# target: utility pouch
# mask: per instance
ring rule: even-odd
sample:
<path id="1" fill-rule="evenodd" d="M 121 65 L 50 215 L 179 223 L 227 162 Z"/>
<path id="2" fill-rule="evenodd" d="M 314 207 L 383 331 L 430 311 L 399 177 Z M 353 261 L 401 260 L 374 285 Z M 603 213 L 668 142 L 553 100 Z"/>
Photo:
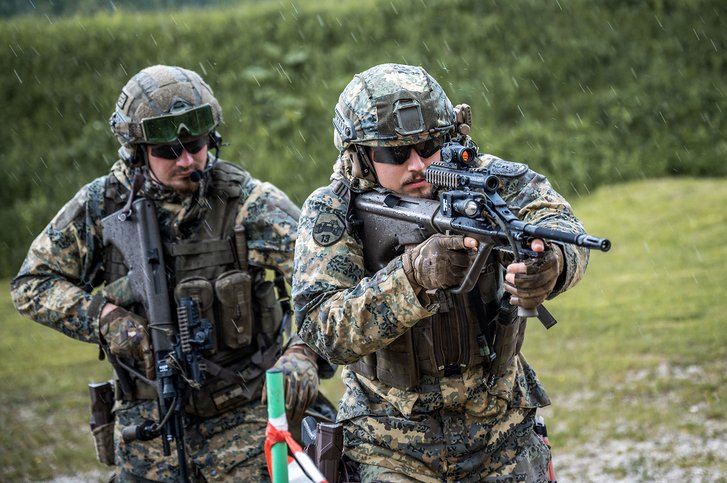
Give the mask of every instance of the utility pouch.
<path id="1" fill-rule="evenodd" d="M 91 409 L 90 426 L 94 440 L 97 459 L 100 463 L 108 465 L 114 465 L 114 446 L 113 442 L 114 424 L 114 416 L 112 411 L 115 399 L 113 385 L 112 381 L 106 381 L 101 383 L 92 383 L 88 385 L 91 402 Z"/>
<path id="2" fill-rule="evenodd" d="M 273 281 L 264 281 L 256 285 L 255 290 L 255 296 L 257 300 L 259 309 L 259 317 L 261 330 L 269 340 L 272 340 L 278 332 L 282 321 L 283 315 L 282 309 L 276 297 L 275 287 Z"/>
<path id="3" fill-rule="evenodd" d="M 494 345 L 495 357 L 490 366 L 490 378 L 497 378 L 502 377 L 506 372 L 514 356 L 517 354 L 520 329 L 522 319 L 517 314 L 517 307 L 510 305 L 508 301 L 503 301 L 500 305 L 499 311 L 496 323 L 494 338 Z"/>
<path id="4" fill-rule="evenodd" d="M 217 321 L 221 344 L 225 347 L 231 349 L 236 349 L 250 345 L 252 340 L 253 324 L 253 319 L 251 299 L 251 278 L 249 273 L 236 270 L 223 273 L 216 279 L 214 287 L 217 300 L 219 317 Z"/>

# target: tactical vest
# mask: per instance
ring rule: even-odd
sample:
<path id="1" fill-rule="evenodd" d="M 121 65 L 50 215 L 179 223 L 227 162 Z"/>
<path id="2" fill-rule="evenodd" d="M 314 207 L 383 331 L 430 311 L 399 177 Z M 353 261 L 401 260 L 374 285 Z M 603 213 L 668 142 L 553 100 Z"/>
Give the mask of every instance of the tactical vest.
<path id="1" fill-rule="evenodd" d="M 488 368 L 491 361 L 490 355 L 501 293 L 497 263 L 492 256 L 486 263 L 476 288 L 467 294 L 455 295 L 447 291 L 438 291 L 437 295 L 440 308 L 434 315 L 418 322 L 390 344 L 348 366 L 351 370 L 361 375 L 400 389 L 410 390 L 418 386 L 422 376 L 445 377 L 461 374 L 472 367 L 483 364 Z M 357 230 L 361 229 L 360 216 L 356 211 L 350 198 L 356 194 L 342 181 L 334 181 L 332 188 L 335 193 L 348 201 L 346 221 L 348 232 L 358 237 Z"/>
<path id="2" fill-rule="evenodd" d="M 203 387 L 192 391 L 186 408 L 187 413 L 210 417 L 260 397 L 264 373 L 277 359 L 282 343 L 281 323 L 284 313 L 276 295 L 276 284 L 265 279 L 264 269 L 248 265 L 244 228 L 234 226 L 243 186 L 250 175 L 231 163 L 219 161 L 208 175 L 210 180 L 205 199 L 208 203 L 190 208 L 190 213 L 181 224 L 177 221 L 160 227 L 171 303 L 183 297 L 194 297 L 199 301 L 202 317 L 211 321 L 214 327 L 214 347 L 204 354 L 208 377 Z M 128 198 L 128 190 L 111 175 L 106 178 L 105 201 L 107 214 L 120 209 Z M 110 283 L 126 275 L 127 271 L 121 252 L 110 246 L 105 253 L 105 283 Z M 124 394 L 123 399 L 152 399 L 148 386 L 137 378 L 133 394 Z M 143 308 L 139 306 L 131 309 L 143 315 Z"/>
<path id="3" fill-rule="evenodd" d="M 423 375 L 439 378 L 458 375 L 475 366 L 489 363 L 489 347 L 487 339 L 491 337 L 493 320 L 496 315 L 496 304 L 483 304 L 474 299 L 480 296 L 479 291 L 474 290 L 469 294 L 457 295 L 441 292 L 440 310 L 434 315 L 420 321 L 389 345 L 367 356 L 348 366 L 356 373 L 400 389 L 410 390 L 418 386 Z"/>

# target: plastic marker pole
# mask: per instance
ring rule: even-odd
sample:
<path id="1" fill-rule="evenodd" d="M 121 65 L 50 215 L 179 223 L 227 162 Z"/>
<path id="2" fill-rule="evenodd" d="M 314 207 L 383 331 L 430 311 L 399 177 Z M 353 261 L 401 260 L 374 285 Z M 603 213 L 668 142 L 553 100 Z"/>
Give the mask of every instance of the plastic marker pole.
<path id="1" fill-rule="evenodd" d="M 272 426 L 281 431 L 288 431 L 288 425 L 285 412 L 285 403 L 283 379 L 283 372 L 279 369 L 271 369 L 266 372 L 267 401 L 268 415 L 268 421 Z M 288 483 L 288 451 L 286 441 L 276 443 L 272 446 L 271 453 L 272 464 L 271 466 L 273 483 Z"/>

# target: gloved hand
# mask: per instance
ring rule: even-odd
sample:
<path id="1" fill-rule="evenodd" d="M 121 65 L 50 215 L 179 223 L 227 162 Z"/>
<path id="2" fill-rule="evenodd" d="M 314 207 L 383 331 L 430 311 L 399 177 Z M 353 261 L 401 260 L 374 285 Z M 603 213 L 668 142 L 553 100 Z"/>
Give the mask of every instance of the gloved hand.
<path id="1" fill-rule="evenodd" d="M 149 335 L 147 329 L 147 322 L 141 317 L 120 307 L 116 307 L 99 319 L 99 332 L 103 340 L 108 344 L 110 353 L 118 357 L 129 358 L 143 362 L 147 379 L 155 379 L 154 360 Z"/>
<path id="2" fill-rule="evenodd" d="M 317 398 L 319 385 L 318 368 L 316 361 L 317 357 L 314 351 L 304 344 L 298 344 L 289 347 L 274 364 L 273 368 L 282 370 L 284 374 L 285 407 L 288 423 L 295 425 L 302 421 L 305 411 Z M 263 387 L 262 402 L 266 404 L 267 392 Z"/>
<path id="3" fill-rule="evenodd" d="M 556 244 L 543 245 L 542 250 L 537 242 L 542 240 L 535 240 L 532 245 L 533 251 L 544 251 L 543 255 L 535 259 L 529 259 L 523 262 L 513 263 L 507 266 L 504 289 L 511 294 L 510 304 L 519 306 L 529 309 L 534 309 L 544 301 L 554 288 L 563 268 L 563 254 L 560 248 Z"/>
<path id="4" fill-rule="evenodd" d="M 409 281 L 414 285 L 427 290 L 448 288 L 460 285 L 464 278 L 470 263 L 464 236 L 460 235 L 453 235 L 435 234 L 420 244 L 406 249 L 402 257 L 403 267 Z"/>

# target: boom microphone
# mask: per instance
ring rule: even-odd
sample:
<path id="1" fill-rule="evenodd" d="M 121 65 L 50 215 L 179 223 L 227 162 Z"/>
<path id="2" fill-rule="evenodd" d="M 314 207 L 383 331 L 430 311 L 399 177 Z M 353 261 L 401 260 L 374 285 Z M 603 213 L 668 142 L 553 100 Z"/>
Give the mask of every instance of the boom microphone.
<path id="1" fill-rule="evenodd" d="M 192 172 L 189 176 L 191 181 L 196 183 L 200 181 L 208 172 L 212 170 L 215 164 L 214 162 L 210 162 L 203 170 L 196 170 Z"/>
<path id="2" fill-rule="evenodd" d="M 195 183 L 199 182 L 205 173 L 203 170 L 194 170 L 189 176 L 190 180 Z"/>

